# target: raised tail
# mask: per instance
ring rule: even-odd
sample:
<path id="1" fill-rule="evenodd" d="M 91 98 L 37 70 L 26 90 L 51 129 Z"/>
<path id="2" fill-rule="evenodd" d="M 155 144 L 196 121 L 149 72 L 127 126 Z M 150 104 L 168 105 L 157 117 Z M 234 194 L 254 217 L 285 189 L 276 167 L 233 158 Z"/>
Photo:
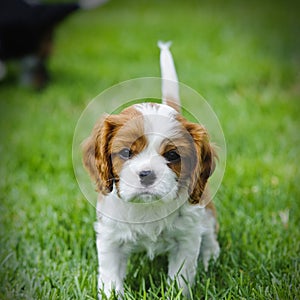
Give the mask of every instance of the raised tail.
<path id="1" fill-rule="evenodd" d="M 174 63 L 171 53 L 169 49 L 171 45 L 171 42 L 163 42 L 159 41 L 158 46 L 160 49 L 160 62 L 162 82 L 162 100 L 163 104 L 169 105 L 175 109 L 179 112 L 181 111 L 178 80 Z"/>

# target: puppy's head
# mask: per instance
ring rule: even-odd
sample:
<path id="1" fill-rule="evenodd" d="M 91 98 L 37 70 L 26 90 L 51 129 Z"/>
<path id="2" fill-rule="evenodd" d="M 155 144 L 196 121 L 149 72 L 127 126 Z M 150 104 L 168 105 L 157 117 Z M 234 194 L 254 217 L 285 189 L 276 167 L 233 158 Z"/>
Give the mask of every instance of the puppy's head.
<path id="1" fill-rule="evenodd" d="M 160 199 L 164 201 L 174 200 L 183 189 L 189 192 L 191 203 L 195 204 L 200 202 L 206 183 L 214 168 L 214 151 L 210 144 L 206 130 L 201 125 L 189 122 L 169 106 L 153 103 L 145 103 L 129 107 L 117 115 L 110 115 L 99 121 L 95 126 L 91 135 L 85 142 L 83 148 L 83 163 L 96 184 L 98 191 L 105 195 L 114 192 L 123 200 L 129 202 L 150 202 Z"/>

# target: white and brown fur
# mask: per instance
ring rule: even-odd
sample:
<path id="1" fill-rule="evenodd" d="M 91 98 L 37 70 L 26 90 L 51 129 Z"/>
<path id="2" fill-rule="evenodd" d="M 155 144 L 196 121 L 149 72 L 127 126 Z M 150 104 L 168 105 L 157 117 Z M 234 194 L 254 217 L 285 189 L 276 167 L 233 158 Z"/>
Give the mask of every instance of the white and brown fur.
<path id="1" fill-rule="evenodd" d="M 181 115 L 177 77 L 172 57 L 169 48 L 169 44 L 159 43 L 161 50 L 162 92 L 163 104 L 147 103 L 137 104 L 123 110 L 120 114 L 104 116 L 95 126 L 91 135 L 85 142 L 83 148 L 83 162 L 90 175 L 95 182 L 99 193 L 98 202 L 98 219 L 95 225 L 99 265 L 98 286 L 108 297 L 113 289 L 118 293 L 123 294 L 123 281 L 126 275 L 126 263 L 131 253 L 145 250 L 150 258 L 160 254 L 168 254 L 168 277 L 176 280 L 187 296 L 188 286 L 193 284 L 200 256 L 206 269 L 211 258 L 217 259 L 220 250 L 216 237 L 216 212 L 213 204 L 210 200 L 206 186 L 207 181 L 214 169 L 215 152 L 210 143 L 208 133 L 203 126 L 188 121 Z M 185 200 L 179 208 L 164 218 L 151 222 L 135 223 L 119 221 L 101 214 L 101 206 L 104 202 L 109 205 L 117 199 L 127 202 L 149 203 L 160 200 L 167 205 L 177 199 Z"/>

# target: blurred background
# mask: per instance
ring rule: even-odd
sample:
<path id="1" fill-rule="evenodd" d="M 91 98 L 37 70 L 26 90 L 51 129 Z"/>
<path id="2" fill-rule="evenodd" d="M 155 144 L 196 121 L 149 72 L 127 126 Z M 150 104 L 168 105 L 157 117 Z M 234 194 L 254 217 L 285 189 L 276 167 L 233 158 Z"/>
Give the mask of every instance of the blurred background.
<path id="1" fill-rule="evenodd" d="M 207 275 L 200 266 L 196 287 L 193 289 L 194 299 L 251 299 L 295 299 L 299 297 L 299 226 L 299 162 L 300 138 L 299 132 L 300 94 L 300 34 L 299 3 L 291 1 L 210 1 L 148 0 L 134 1 L 111 0 L 104 5 L 91 10 L 76 10 L 54 28 L 53 49 L 46 63 L 50 81 L 40 89 L 19 83 L 20 67 L 18 60 L 6 60 L 6 76 L 0 81 L 0 212 L 1 236 L 0 259 L 0 299 L 96 299 L 96 273 L 97 263 L 93 227 L 95 209 L 85 200 L 78 187 L 72 168 L 72 139 L 77 120 L 88 103 L 106 88 L 123 81 L 137 77 L 160 76 L 158 40 L 173 40 L 172 51 L 180 81 L 195 89 L 208 101 L 219 118 L 226 138 L 228 155 L 226 173 L 221 187 L 214 201 L 219 212 L 221 257 Z M 137 257 L 138 267 L 129 266 L 128 299 L 138 299 L 145 292 L 148 299 L 159 299 L 160 274 L 149 280 L 149 264 Z M 151 265 L 155 270 L 160 268 L 160 264 Z M 141 285 L 144 277 L 147 285 Z"/>

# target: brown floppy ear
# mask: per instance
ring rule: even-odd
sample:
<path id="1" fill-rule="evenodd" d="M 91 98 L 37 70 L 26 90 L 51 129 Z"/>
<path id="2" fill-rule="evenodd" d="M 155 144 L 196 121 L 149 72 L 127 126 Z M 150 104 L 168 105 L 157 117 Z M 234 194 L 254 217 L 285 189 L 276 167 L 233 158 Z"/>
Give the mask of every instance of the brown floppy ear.
<path id="1" fill-rule="evenodd" d="M 205 128 L 199 124 L 193 123 L 187 123 L 186 127 L 194 141 L 196 158 L 195 159 L 195 165 L 194 170 L 192 174 L 192 179 L 190 185 L 190 203 L 194 204 L 203 203 L 202 196 L 208 179 L 214 171 L 215 167 L 215 161 L 216 155 L 215 151 L 209 142 L 209 137 L 207 132 Z"/>
<path id="2" fill-rule="evenodd" d="M 112 166 L 110 149 L 110 141 L 113 134 L 113 125 L 108 122 L 108 117 L 103 120 L 100 120 L 95 126 L 92 132 L 91 136 L 86 139 L 83 144 L 83 163 L 85 167 L 89 173 L 91 177 L 96 183 L 97 191 L 106 194 L 111 192 L 113 188 L 114 176 L 113 177 Z"/>

